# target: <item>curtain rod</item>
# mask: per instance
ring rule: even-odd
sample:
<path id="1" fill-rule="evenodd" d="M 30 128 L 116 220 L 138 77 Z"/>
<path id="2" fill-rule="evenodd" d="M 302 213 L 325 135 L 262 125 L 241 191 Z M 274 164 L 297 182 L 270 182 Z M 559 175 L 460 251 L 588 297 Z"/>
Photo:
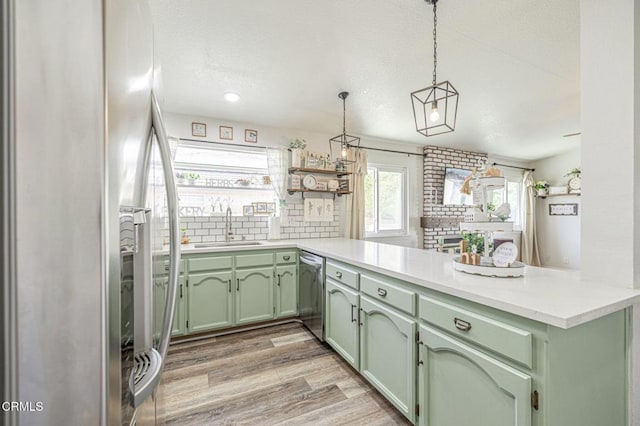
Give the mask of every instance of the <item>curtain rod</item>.
<path id="1" fill-rule="evenodd" d="M 494 166 L 500 166 L 512 168 L 519 169 L 527 171 L 531 171 L 532 172 L 536 170 L 531 168 L 527 168 L 516 166 L 514 166 L 498 163 L 495 162 L 491 164 Z"/>
<path id="2" fill-rule="evenodd" d="M 418 156 L 423 157 L 427 154 L 422 154 L 409 152 L 393 150 L 377 148 L 362 146 L 357 147 L 357 146 L 352 145 L 352 147 L 369 150 L 379 151 L 386 152 L 401 154 Z"/>

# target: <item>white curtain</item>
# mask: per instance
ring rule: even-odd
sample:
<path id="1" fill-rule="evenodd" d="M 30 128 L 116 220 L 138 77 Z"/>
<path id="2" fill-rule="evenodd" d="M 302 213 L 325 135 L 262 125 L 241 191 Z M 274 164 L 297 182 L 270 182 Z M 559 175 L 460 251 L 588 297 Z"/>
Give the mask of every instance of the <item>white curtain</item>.
<path id="1" fill-rule="evenodd" d="M 365 151 L 360 149 L 350 149 L 348 153 L 348 160 L 356 161 L 350 164 L 350 169 L 353 173 L 351 176 L 351 188 L 352 194 L 347 197 L 346 218 L 346 234 L 347 238 L 356 239 L 364 239 L 365 232 L 364 227 L 364 209 L 365 205 L 364 194 L 364 180 L 367 173 L 367 155 Z"/>
<path id="2" fill-rule="evenodd" d="M 280 202 L 281 207 L 285 205 L 288 174 L 289 156 L 289 152 L 287 148 L 281 147 L 266 147 L 267 155 L 268 171 L 274 191 Z"/>
<path id="3" fill-rule="evenodd" d="M 523 184 L 523 200 L 522 204 L 524 208 L 523 232 L 521 246 L 521 255 L 522 261 L 526 264 L 534 266 L 541 266 L 536 231 L 536 196 L 535 183 L 531 171 L 527 171 L 524 175 Z"/>

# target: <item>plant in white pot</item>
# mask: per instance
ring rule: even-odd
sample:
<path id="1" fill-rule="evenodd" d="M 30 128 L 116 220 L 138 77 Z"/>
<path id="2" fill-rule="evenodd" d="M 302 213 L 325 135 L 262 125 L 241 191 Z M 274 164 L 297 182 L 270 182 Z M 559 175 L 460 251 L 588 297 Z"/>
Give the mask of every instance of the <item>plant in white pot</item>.
<path id="1" fill-rule="evenodd" d="M 536 181 L 535 187 L 538 196 L 544 196 L 548 195 L 548 189 L 550 185 L 546 180 Z"/>
<path id="2" fill-rule="evenodd" d="M 306 148 L 307 144 L 306 140 L 297 138 L 289 142 L 289 146 L 292 150 L 291 165 L 293 167 L 304 167 L 302 160 L 304 156 L 304 149 Z"/>

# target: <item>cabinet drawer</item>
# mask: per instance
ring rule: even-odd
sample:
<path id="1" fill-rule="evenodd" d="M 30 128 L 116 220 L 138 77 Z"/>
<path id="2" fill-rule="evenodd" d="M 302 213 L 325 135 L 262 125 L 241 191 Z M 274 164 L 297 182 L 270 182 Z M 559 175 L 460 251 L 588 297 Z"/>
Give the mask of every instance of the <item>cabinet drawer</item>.
<path id="1" fill-rule="evenodd" d="M 414 292 L 406 290 L 390 283 L 362 274 L 360 282 L 360 288 L 362 292 L 378 300 L 383 301 L 394 307 L 412 315 L 415 315 L 415 299 L 416 295 Z"/>
<path id="2" fill-rule="evenodd" d="M 265 266 L 274 264 L 274 252 L 268 252 L 264 253 L 260 253 L 244 255 L 236 255 L 236 267 L 242 268 L 244 267 Z"/>
<path id="3" fill-rule="evenodd" d="M 359 273 L 354 270 L 332 261 L 327 260 L 326 265 L 326 276 L 331 278 L 337 281 L 359 290 Z"/>
<path id="4" fill-rule="evenodd" d="M 484 316 L 425 296 L 419 296 L 419 314 L 420 318 L 449 332 L 505 356 L 530 368 L 532 367 L 532 333 L 489 318 Z"/>
<path id="5" fill-rule="evenodd" d="M 161 259 L 159 260 L 154 260 L 153 264 L 154 274 L 157 275 L 164 275 L 169 273 L 169 259 Z M 181 260 L 180 262 L 179 273 L 182 274 L 184 273 L 185 261 Z"/>
<path id="6" fill-rule="evenodd" d="M 286 264 L 295 263 L 297 260 L 297 253 L 294 251 L 288 251 L 284 252 L 277 252 L 276 255 L 276 263 L 279 264 Z"/>
<path id="7" fill-rule="evenodd" d="M 232 256 L 216 256 L 214 257 L 192 258 L 188 260 L 189 264 L 189 271 L 190 273 L 202 271 L 208 271 L 224 269 L 232 269 Z"/>

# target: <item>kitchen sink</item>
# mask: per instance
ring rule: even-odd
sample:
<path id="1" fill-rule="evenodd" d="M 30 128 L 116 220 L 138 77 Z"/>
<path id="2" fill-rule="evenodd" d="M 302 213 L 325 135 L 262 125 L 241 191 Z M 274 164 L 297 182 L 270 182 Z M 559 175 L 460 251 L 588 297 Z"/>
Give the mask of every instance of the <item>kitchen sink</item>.
<path id="1" fill-rule="evenodd" d="M 205 248 L 226 247 L 252 246 L 262 245 L 262 243 L 257 241 L 233 241 L 231 242 L 207 243 L 198 243 L 194 244 L 194 248 Z"/>

